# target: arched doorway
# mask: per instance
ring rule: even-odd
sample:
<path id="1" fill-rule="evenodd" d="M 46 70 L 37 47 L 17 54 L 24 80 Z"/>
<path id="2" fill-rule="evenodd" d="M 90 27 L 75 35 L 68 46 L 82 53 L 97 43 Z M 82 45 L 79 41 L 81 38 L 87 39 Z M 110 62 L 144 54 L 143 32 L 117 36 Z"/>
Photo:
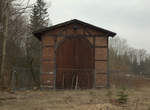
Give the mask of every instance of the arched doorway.
<path id="1" fill-rule="evenodd" d="M 88 40 L 84 38 L 77 38 L 71 37 L 73 38 L 65 38 L 59 45 L 56 50 L 56 88 L 59 89 L 63 89 L 61 88 L 68 89 L 72 89 L 76 88 L 85 89 L 89 89 L 93 87 L 94 77 L 94 71 L 93 73 L 94 67 L 94 61 L 93 50 L 92 46 Z"/>

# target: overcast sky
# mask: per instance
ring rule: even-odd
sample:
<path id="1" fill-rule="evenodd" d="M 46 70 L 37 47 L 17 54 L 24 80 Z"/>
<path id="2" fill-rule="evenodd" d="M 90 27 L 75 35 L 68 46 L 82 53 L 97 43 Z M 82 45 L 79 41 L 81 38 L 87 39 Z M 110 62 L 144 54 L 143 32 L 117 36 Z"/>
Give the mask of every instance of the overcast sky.
<path id="1" fill-rule="evenodd" d="M 143 48 L 147 50 L 150 54 L 150 0 L 45 0 L 52 3 L 48 11 L 53 24 L 57 24 L 68 20 L 74 19 L 78 19 L 89 23 L 109 30 L 116 32 L 119 37 L 127 39 L 129 45 L 135 48 Z"/>

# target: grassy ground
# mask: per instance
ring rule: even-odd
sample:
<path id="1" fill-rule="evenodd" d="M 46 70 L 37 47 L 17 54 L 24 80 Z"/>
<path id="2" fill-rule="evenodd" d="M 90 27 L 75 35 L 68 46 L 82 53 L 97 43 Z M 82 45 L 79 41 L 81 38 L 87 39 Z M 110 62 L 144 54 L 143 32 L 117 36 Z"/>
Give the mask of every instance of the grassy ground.
<path id="1" fill-rule="evenodd" d="M 131 89 L 127 89 L 128 99 L 127 104 L 122 105 L 118 105 L 116 101 L 117 97 L 117 93 L 119 89 L 113 88 L 109 90 L 108 89 L 88 90 L 76 90 L 54 91 L 55 90 L 47 91 L 18 91 L 14 93 L 4 92 L 0 92 L 0 110 L 150 110 L 150 88 L 146 87 L 145 88 Z"/>

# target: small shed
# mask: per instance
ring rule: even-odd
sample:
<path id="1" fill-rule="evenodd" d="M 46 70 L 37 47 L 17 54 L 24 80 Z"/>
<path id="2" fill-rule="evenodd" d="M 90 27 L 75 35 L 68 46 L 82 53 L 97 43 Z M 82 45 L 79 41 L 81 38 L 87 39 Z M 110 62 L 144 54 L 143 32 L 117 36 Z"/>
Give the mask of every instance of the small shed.
<path id="1" fill-rule="evenodd" d="M 34 35 L 40 40 L 42 44 L 41 61 L 41 84 L 43 87 L 46 86 L 51 88 L 62 89 L 87 89 L 110 86 L 109 85 L 109 56 L 108 41 L 109 37 L 113 37 L 117 34 L 115 33 L 107 30 L 84 22 L 76 19 L 75 19 L 56 25 L 43 29 L 34 32 Z"/>

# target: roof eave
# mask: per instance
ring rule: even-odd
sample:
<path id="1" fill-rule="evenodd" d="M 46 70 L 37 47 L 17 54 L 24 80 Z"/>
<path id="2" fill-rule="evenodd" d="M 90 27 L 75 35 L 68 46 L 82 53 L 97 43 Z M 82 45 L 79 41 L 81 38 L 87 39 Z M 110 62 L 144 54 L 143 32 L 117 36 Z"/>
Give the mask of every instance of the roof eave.
<path id="1" fill-rule="evenodd" d="M 88 23 L 86 23 L 82 21 L 75 19 L 73 20 L 62 23 L 49 27 L 38 30 L 33 32 L 34 36 L 38 38 L 40 41 L 41 39 L 42 34 L 48 31 L 58 28 L 71 23 L 76 22 L 83 24 L 83 25 L 95 28 L 97 30 L 102 31 L 106 33 L 108 33 L 108 38 L 109 36 L 113 37 L 117 34 L 113 32 L 99 27 L 93 25 Z"/>

